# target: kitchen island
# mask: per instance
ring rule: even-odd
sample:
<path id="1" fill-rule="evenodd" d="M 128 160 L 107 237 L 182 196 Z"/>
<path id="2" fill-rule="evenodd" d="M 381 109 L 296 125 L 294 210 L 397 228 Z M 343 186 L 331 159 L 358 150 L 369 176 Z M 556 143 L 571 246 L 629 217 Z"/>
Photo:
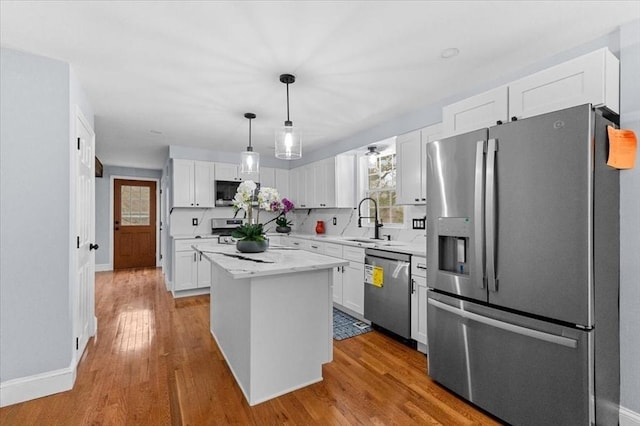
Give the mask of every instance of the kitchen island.
<path id="1" fill-rule="evenodd" d="M 332 292 L 333 268 L 348 265 L 346 261 L 314 253 L 283 247 L 272 247 L 264 253 L 249 254 L 237 252 L 234 245 L 220 245 L 203 243 L 193 247 L 211 262 L 210 330 L 245 397 L 251 406 L 322 380 L 322 364 L 332 361 Z"/>

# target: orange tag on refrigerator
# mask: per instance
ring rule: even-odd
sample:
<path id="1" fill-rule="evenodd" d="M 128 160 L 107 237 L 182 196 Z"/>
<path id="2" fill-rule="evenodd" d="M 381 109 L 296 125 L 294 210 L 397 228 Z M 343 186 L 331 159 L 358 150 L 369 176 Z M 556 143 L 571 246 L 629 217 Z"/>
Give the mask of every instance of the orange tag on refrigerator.
<path id="1" fill-rule="evenodd" d="M 609 155 L 607 165 L 619 169 L 631 169 L 635 167 L 635 162 L 637 150 L 637 139 L 635 134 L 632 130 L 616 129 L 609 125 L 607 129 L 609 138 Z"/>

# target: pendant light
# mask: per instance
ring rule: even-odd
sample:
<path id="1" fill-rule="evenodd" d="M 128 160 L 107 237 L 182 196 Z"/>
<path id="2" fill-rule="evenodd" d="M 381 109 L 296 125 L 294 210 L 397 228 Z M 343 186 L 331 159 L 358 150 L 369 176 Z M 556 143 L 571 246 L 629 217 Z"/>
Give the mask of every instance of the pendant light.
<path id="1" fill-rule="evenodd" d="M 247 148 L 247 150 L 241 153 L 241 166 L 240 174 L 259 174 L 259 153 L 253 152 L 253 149 L 251 145 L 251 120 L 256 118 L 256 115 L 253 113 L 245 113 L 243 116 L 249 120 L 249 145 Z"/>
<path id="2" fill-rule="evenodd" d="M 281 129 L 276 130 L 275 141 L 275 156 L 280 159 L 291 160 L 302 158 L 302 145 L 300 132 L 294 128 L 289 116 L 289 84 L 293 84 L 295 81 L 295 76 L 290 74 L 281 74 L 279 80 L 287 86 L 287 119 Z"/>

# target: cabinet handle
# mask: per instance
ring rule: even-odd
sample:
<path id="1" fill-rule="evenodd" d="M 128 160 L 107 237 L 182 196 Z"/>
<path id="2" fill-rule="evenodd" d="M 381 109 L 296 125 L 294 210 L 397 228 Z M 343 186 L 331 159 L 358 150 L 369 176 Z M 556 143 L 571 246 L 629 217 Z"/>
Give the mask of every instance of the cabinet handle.
<path id="1" fill-rule="evenodd" d="M 415 292 L 415 281 L 413 278 L 411 281 L 412 286 L 411 289 L 411 293 L 414 294 Z"/>
<path id="2" fill-rule="evenodd" d="M 202 261 L 202 252 L 200 252 L 199 255 L 199 261 Z"/>
<path id="3" fill-rule="evenodd" d="M 415 198 L 414 201 L 416 201 L 416 202 L 421 200 L 419 198 Z"/>
<path id="4" fill-rule="evenodd" d="M 427 270 L 426 265 L 421 264 L 417 264 L 416 267 L 418 269 L 426 270 L 426 268 Z"/>
<path id="5" fill-rule="evenodd" d="M 314 249 L 318 249 L 318 246 L 311 245 L 310 247 Z"/>
<path id="6" fill-rule="evenodd" d="M 345 266 L 342 266 L 341 269 L 342 269 L 342 273 L 346 272 L 345 271 Z"/>
<path id="7" fill-rule="evenodd" d="M 193 261 L 196 262 L 197 261 L 196 252 L 194 252 L 194 256 L 192 257 L 194 257 Z"/>

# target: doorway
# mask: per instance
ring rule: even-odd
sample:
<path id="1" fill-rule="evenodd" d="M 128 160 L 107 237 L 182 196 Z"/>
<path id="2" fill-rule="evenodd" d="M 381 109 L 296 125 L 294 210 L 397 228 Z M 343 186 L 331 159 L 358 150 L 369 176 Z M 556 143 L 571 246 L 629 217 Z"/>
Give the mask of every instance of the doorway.
<path id="1" fill-rule="evenodd" d="M 142 267 L 156 267 L 156 182 L 144 180 L 114 179 L 113 242 L 114 240 L 113 268 L 118 269 Z"/>

